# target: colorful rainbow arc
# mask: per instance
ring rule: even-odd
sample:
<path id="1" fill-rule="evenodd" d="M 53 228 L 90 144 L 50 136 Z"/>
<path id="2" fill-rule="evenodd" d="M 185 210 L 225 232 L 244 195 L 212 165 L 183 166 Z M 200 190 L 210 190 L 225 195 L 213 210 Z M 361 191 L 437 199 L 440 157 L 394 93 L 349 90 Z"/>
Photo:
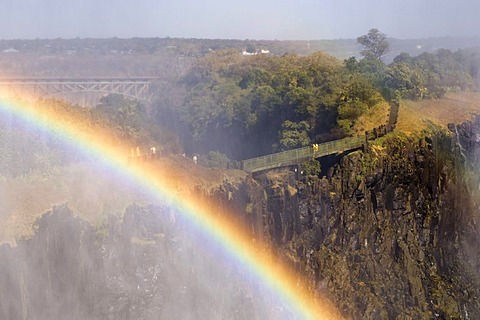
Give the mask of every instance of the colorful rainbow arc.
<path id="1" fill-rule="evenodd" d="M 113 142 L 111 133 L 97 130 L 92 131 L 87 125 L 63 111 L 47 108 L 47 110 L 36 107 L 34 103 L 20 102 L 11 98 L 6 94 L 0 94 L 0 115 L 10 115 L 21 121 L 28 126 L 48 132 L 84 154 L 90 156 L 121 175 L 156 197 L 181 208 L 181 213 L 194 227 L 199 229 L 218 244 L 265 286 L 274 292 L 294 310 L 298 313 L 298 317 L 302 319 L 335 319 L 339 317 L 338 312 L 328 303 L 314 298 L 298 275 L 279 263 L 268 251 L 265 246 L 257 242 L 254 249 L 250 236 L 239 226 L 228 219 L 226 214 L 218 214 L 209 211 L 211 207 L 194 197 L 187 199 L 169 189 L 168 177 L 164 174 L 147 166 L 129 163 L 127 157 L 129 148 Z"/>

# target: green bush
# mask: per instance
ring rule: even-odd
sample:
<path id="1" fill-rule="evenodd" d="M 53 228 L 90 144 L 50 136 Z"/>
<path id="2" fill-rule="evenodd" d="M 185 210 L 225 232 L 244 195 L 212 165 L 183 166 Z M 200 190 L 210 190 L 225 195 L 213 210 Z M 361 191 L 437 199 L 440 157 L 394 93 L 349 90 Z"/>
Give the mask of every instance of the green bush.
<path id="1" fill-rule="evenodd" d="M 321 166 L 319 161 L 315 160 L 310 160 L 310 161 L 302 163 L 301 166 L 301 170 L 305 176 L 315 175 L 316 176 L 320 175 L 321 171 Z"/>
<path id="2" fill-rule="evenodd" d="M 230 161 L 228 157 L 224 154 L 220 152 L 216 151 L 209 151 L 207 155 L 199 157 L 199 164 L 200 164 L 206 167 L 213 168 L 227 168 Z"/>

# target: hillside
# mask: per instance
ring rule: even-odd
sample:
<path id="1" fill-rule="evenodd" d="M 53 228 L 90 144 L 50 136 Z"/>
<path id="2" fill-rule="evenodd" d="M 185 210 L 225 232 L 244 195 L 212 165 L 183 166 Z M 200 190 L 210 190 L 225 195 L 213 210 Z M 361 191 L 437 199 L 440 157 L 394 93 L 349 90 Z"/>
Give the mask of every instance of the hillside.
<path id="1" fill-rule="evenodd" d="M 458 124 L 466 120 L 470 120 L 476 115 L 480 114 L 480 93 L 468 92 L 463 92 L 459 93 L 451 93 L 440 99 L 418 100 L 420 101 L 404 100 L 402 101 L 398 120 L 397 129 L 408 134 L 420 131 L 428 127 L 429 123 L 433 123 L 446 128 L 449 123 L 453 123 Z"/>

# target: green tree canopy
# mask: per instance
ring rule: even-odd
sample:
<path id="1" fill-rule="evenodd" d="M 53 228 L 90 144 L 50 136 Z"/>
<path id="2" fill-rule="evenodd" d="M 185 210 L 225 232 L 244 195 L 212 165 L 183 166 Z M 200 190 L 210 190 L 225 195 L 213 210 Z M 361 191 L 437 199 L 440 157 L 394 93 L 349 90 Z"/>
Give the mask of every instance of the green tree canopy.
<path id="1" fill-rule="evenodd" d="M 282 129 L 280 133 L 279 141 L 280 147 L 278 151 L 282 151 L 302 147 L 307 146 L 311 143 L 308 134 L 310 128 L 307 122 L 303 121 L 297 123 L 287 120 L 282 124 Z"/>
<path id="2" fill-rule="evenodd" d="M 356 120 L 360 114 L 373 105 L 379 98 L 378 91 L 363 74 L 348 70 L 336 59 L 324 53 L 318 52 L 308 56 L 299 56 L 291 54 L 280 56 L 267 55 L 243 56 L 237 51 L 225 50 L 216 52 L 198 60 L 180 83 L 184 87 L 183 94 L 177 106 L 172 108 L 172 114 L 181 125 L 178 133 L 181 137 L 187 152 L 205 154 L 212 150 L 220 152 L 232 159 L 242 159 L 272 152 L 308 145 L 312 142 L 317 142 L 340 137 L 348 132 L 339 130 L 339 120 L 344 120 L 348 129 Z"/>
<path id="3" fill-rule="evenodd" d="M 389 44 L 386 37 L 386 34 L 382 33 L 377 29 L 373 28 L 365 35 L 363 35 L 357 38 L 358 43 L 365 47 L 365 49 L 361 51 L 362 55 L 367 58 L 371 58 L 379 60 L 388 52 L 389 48 Z"/>

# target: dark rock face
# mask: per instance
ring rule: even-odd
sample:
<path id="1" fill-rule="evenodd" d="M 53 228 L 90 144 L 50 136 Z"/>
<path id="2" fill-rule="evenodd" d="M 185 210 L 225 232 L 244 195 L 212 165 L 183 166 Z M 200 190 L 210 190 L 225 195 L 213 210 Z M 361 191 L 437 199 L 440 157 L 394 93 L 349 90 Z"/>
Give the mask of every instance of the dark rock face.
<path id="1" fill-rule="evenodd" d="M 239 222 L 248 224 L 254 238 L 270 243 L 284 261 L 293 265 L 306 276 L 317 296 L 332 299 L 347 318 L 362 319 L 480 319 L 480 266 L 479 179 L 475 169 L 479 161 L 480 121 L 451 127 L 452 135 L 441 133 L 418 140 L 397 136 L 386 137 L 383 147 L 373 146 L 343 157 L 328 178 L 304 177 L 299 180 L 289 171 L 270 172 L 236 185 L 226 182 L 215 191 L 196 190 L 214 205 L 227 208 Z M 219 248 L 200 250 L 209 240 L 188 228 L 174 209 L 164 206 L 140 206 L 131 205 L 121 220 L 111 217 L 94 227 L 74 217 L 66 206 L 57 207 L 37 221 L 37 232 L 32 239 L 18 241 L 18 247 L 0 245 L 0 319 L 294 319 L 288 312 L 263 308 L 270 298 L 253 290 L 241 267 L 220 262 L 225 253 Z"/>
<path id="2" fill-rule="evenodd" d="M 5 245 L 0 246 L 0 319 L 209 319 L 259 319 L 272 318 L 275 310 L 264 308 L 267 304 L 261 294 L 255 296 L 251 286 L 239 266 L 222 263 L 224 252 L 214 247 L 201 251 L 195 242 L 208 246 L 208 240 L 190 230 L 186 226 L 171 208 L 158 206 L 140 207 L 133 205 L 127 210 L 121 222 L 113 216 L 96 228 L 73 216 L 69 209 L 64 206 L 55 208 L 37 221 L 37 231 L 32 239 L 20 241 L 15 249 Z"/>
<path id="3" fill-rule="evenodd" d="M 342 159 L 331 178 L 307 177 L 297 183 L 291 181 L 293 175 L 286 172 L 283 178 L 269 174 L 259 177 L 269 194 L 267 209 L 274 222 L 267 227 L 276 244 L 285 256 L 295 257 L 292 262 L 309 278 L 313 289 L 330 296 L 347 317 L 358 319 L 428 319 L 432 318 L 451 319 L 480 319 L 480 268 L 478 212 L 478 178 L 472 183 L 474 172 L 465 169 L 461 151 L 473 156 L 466 161 L 475 162 L 477 142 L 470 139 L 480 136 L 480 125 L 470 124 L 458 131 L 469 133 L 460 137 L 461 149 L 456 137 L 438 133 L 432 138 L 416 140 L 399 136 L 386 139 L 383 148 L 373 146 L 364 152 L 355 152 Z M 294 196 L 290 190 L 293 186 L 299 191 Z"/>
<path id="4" fill-rule="evenodd" d="M 42 217 L 37 223 L 37 235 L 34 241 L 19 241 L 18 247 L 13 249 L 6 245 L 0 246 L 0 301 L 0 319 L 55 319 L 60 318 L 64 315 L 78 315 L 91 316 L 95 293 L 100 289 L 91 272 L 99 267 L 100 257 L 94 246 L 95 232 L 87 224 L 68 215 L 64 214 L 65 208 L 56 208 L 54 215 Z M 72 282 L 78 287 L 72 291 Z"/>

